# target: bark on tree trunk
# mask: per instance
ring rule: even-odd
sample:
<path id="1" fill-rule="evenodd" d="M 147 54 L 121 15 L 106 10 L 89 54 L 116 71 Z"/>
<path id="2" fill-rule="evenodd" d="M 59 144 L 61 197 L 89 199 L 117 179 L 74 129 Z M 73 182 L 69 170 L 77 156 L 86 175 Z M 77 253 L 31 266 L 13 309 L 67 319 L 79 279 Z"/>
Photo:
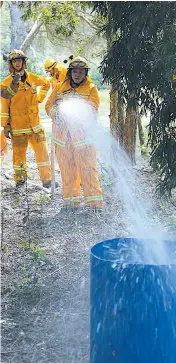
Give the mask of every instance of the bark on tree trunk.
<path id="1" fill-rule="evenodd" d="M 135 155 L 136 137 L 137 124 L 136 115 L 136 110 L 130 106 L 128 104 L 127 106 L 126 115 L 124 133 L 124 148 L 132 162 L 133 163 L 135 163 Z"/>
<path id="2" fill-rule="evenodd" d="M 110 87 L 110 125 L 111 131 L 114 137 L 116 138 L 118 137 L 117 133 L 118 119 L 117 102 L 118 102 L 117 96 L 117 92 L 114 90 L 112 84 Z"/>
<path id="3" fill-rule="evenodd" d="M 118 93 L 113 87 L 111 84 L 110 89 L 110 126 L 112 134 L 120 143 L 122 145 L 123 145 L 124 127 L 124 119 L 125 121 L 124 114 L 124 108 L 122 100 L 119 98 Z M 112 44 L 111 33 L 107 31 L 106 35 L 107 45 L 107 50 L 108 52 Z"/>
<path id="4" fill-rule="evenodd" d="M 29 47 L 33 39 L 34 39 L 38 32 L 40 28 L 43 24 L 43 21 L 39 19 L 39 20 L 36 21 L 31 29 L 29 33 L 24 40 L 20 47 L 20 49 L 24 51 L 25 54 L 26 51 Z"/>
<path id="5" fill-rule="evenodd" d="M 124 106 L 122 101 L 119 96 L 117 91 L 113 89 L 112 85 L 111 87 L 110 94 L 110 126 L 112 134 L 119 142 L 121 146 L 122 144 L 123 146 L 124 132 L 125 117 L 124 112 Z"/>
<path id="6" fill-rule="evenodd" d="M 118 119 L 117 102 L 117 92 L 114 90 L 113 85 L 110 85 L 110 127 L 112 134 L 116 139 L 117 137 L 117 131 Z M 111 33 L 110 29 L 107 29 L 106 32 L 107 47 L 107 51 L 109 51 L 112 43 L 111 37 Z"/>
<path id="7" fill-rule="evenodd" d="M 121 146 L 123 146 L 124 139 L 124 135 L 125 119 L 125 114 L 124 105 L 122 100 L 118 94 L 118 102 L 117 106 L 118 112 L 118 135 L 119 141 Z"/>
<path id="8" fill-rule="evenodd" d="M 142 145 L 143 147 L 145 143 L 144 136 L 144 134 L 141 120 L 139 112 L 137 110 L 137 123 L 138 129 L 139 139 L 141 150 L 141 154 L 143 154 L 144 153 L 142 149 Z"/>

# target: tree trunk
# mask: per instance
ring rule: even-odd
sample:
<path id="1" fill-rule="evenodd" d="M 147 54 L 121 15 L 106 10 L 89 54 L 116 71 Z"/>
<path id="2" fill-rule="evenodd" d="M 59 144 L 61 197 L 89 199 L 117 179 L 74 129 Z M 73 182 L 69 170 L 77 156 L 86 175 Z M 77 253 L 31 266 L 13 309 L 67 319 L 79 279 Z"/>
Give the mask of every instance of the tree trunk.
<path id="1" fill-rule="evenodd" d="M 121 145 L 123 144 L 124 126 L 124 108 L 122 100 L 119 98 L 118 93 L 114 88 L 113 85 L 110 85 L 110 126 L 112 134 L 120 143 Z M 108 52 L 112 44 L 112 36 L 110 30 L 108 29 L 106 33 L 107 46 L 107 50 Z"/>
<path id="2" fill-rule="evenodd" d="M 117 105 L 118 99 L 116 90 L 113 87 L 113 85 L 110 85 L 110 126 L 112 134 L 117 140 L 118 136 L 117 133 L 118 127 L 118 114 Z M 107 28 L 106 32 L 107 48 L 107 53 L 110 49 L 112 44 L 111 36 L 111 32 L 110 28 Z"/>
<path id="3" fill-rule="evenodd" d="M 112 85 L 110 91 L 110 126 L 112 134 L 115 138 L 119 141 L 120 145 L 123 145 L 124 133 L 125 117 L 124 112 L 124 106 L 122 101 L 119 96 L 117 91 L 113 89 Z"/>
<path id="4" fill-rule="evenodd" d="M 31 48 L 31 44 L 38 32 L 43 23 L 43 21 L 39 19 L 33 24 L 33 22 L 31 21 L 22 21 L 24 20 L 20 18 L 23 14 L 19 8 L 18 6 L 18 2 L 14 1 L 9 4 L 9 5 L 11 24 L 11 45 L 10 50 L 15 49 L 20 49 L 24 51 L 25 54 L 30 46 Z M 3 58 L 6 62 L 8 55 L 8 54 L 3 54 Z"/>
<path id="5" fill-rule="evenodd" d="M 29 22 L 24 21 L 21 17 L 23 14 L 18 6 L 18 2 L 16 1 L 11 1 L 9 4 L 10 15 L 11 23 L 11 43 L 10 50 L 15 49 L 20 49 L 20 47 L 30 30 Z"/>
<path id="6" fill-rule="evenodd" d="M 144 153 L 142 149 L 142 148 L 144 145 L 145 144 L 144 135 L 142 124 L 139 112 L 137 110 L 137 123 L 138 129 L 139 139 L 141 150 L 141 154 L 143 154 Z"/>
<path id="7" fill-rule="evenodd" d="M 31 29 L 29 33 L 26 37 L 23 42 L 20 46 L 20 49 L 24 51 L 24 53 L 25 53 L 27 49 L 28 49 L 32 42 L 32 41 L 38 33 L 38 32 L 40 28 L 43 24 L 43 21 L 40 19 L 36 21 Z"/>
<path id="8" fill-rule="evenodd" d="M 129 103 L 127 106 L 125 123 L 124 132 L 124 148 L 132 162 L 133 163 L 135 163 L 135 155 L 136 137 L 137 123 L 136 110 L 130 106 L 129 107 Z"/>
<path id="9" fill-rule="evenodd" d="M 117 135 L 118 119 L 117 101 L 118 102 L 117 96 L 117 92 L 114 90 L 112 84 L 110 87 L 110 126 L 112 133 L 115 138 L 117 138 Z"/>
<path id="10" fill-rule="evenodd" d="M 125 114 L 124 105 L 122 100 L 118 94 L 118 102 L 117 106 L 118 112 L 118 138 L 121 146 L 122 144 L 123 146 L 124 139 L 124 135 L 125 119 Z"/>

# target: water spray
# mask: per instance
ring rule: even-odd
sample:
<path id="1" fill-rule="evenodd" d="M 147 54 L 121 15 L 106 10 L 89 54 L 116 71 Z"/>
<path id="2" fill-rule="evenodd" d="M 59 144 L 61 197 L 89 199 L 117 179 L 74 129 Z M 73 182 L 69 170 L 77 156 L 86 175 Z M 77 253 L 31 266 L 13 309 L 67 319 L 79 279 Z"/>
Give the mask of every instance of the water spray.
<path id="1" fill-rule="evenodd" d="M 97 122 L 95 109 L 83 99 L 71 98 L 58 103 L 56 122 L 58 126 L 61 119 L 65 124 L 72 136 L 79 128 L 84 134 L 87 142 L 95 145 L 99 155 L 100 163 L 110 166 L 110 177 L 113 181 L 111 190 L 118 196 L 122 203 L 125 217 L 130 220 L 133 227 L 131 238 L 118 238 L 97 244 L 91 250 L 91 341 L 91 355 L 90 359 L 91 363 L 176 363 L 176 243 L 163 240 L 164 233 L 155 216 L 155 227 L 147 211 L 152 211 L 152 203 L 149 197 L 144 200 L 135 172 L 127 155 L 117 142 Z"/>

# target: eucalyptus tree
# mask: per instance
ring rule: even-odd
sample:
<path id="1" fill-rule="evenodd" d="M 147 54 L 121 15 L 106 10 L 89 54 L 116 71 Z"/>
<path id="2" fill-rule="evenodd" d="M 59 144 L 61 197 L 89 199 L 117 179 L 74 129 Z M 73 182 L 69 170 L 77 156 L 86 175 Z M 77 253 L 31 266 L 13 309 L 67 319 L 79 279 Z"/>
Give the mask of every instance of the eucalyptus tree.
<path id="1" fill-rule="evenodd" d="M 77 1 L 59 1 L 55 2 L 49 1 L 19 1 L 18 5 L 23 11 L 23 20 L 27 21 L 31 19 L 35 22 L 30 32 L 21 45 L 21 49 L 26 50 L 35 35 L 36 30 L 42 32 L 41 29 L 45 32 L 46 37 L 54 46 L 58 44 L 65 45 L 71 50 L 75 48 L 77 53 L 83 53 L 85 56 L 91 53 L 94 60 L 97 53 L 101 53 L 100 56 L 102 56 L 103 42 L 97 35 L 98 26 L 94 21 L 94 14 L 91 13 L 91 6 L 89 2 Z"/>
<path id="2" fill-rule="evenodd" d="M 100 2 L 94 2 L 94 8 L 98 14 L 105 18 L 106 20 L 103 30 L 110 33 L 114 38 L 110 48 L 106 54 L 101 65 L 101 70 L 105 80 L 111 83 L 129 109 L 136 110 L 139 105 L 142 113 L 150 110 L 151 116 L 149 127 L 149 140 L 151 147 L 151 165 L 160 172 L 160 187 L 162 192 L 167 192 L 171 194 L 172 189 L 176 187 L 176 101 L 175 94 L 176 52 L 176 2 L 163 2 L 159 1 L 155 2 L 120 2 L 108 1 Z M 131 138 L 132 136 L 132 130 L 135 126 L 134 119 L 129 120 L 127 127 Z"/>
<path id="3" fill-rule="evenodd" d="M 30 70 L 42 74 L 44 71 L 43 65 L 46 58 L 58 58 L 61 62 L 72 54 L 76 55 L 80 54 L 88 59 L 91 67 L 91 73 L 95 75 L 94 79 L 98 78 L 98 83 L 101 87 L 105 87 L 102 83 L 102 75 L 96 70 L 103 57 L 104 52 L 106 49 L 106 43 L 101 36 L 97 36 L 98 25 L 94 21 L 94 14 L 91 13 L 92 9 L 89 3 L 80 1 L 71 2 L 63 1 L 54 2 L 48 1 L 8 1 L 3 3 L 2 17 L 4 20 L 3 27 L 4 41 L 2 45 L 2 51 L 4 59 L 7 59 L 7 55 L 12 48 L 19 48 L 23 50 L 29 58 L 28 66 Z M 4 62 L 4 72 L 7 66 Z M 9 18 L 7 23 L 5 16 Z M 8 47 L 4 43 L 8 41 Z"/>

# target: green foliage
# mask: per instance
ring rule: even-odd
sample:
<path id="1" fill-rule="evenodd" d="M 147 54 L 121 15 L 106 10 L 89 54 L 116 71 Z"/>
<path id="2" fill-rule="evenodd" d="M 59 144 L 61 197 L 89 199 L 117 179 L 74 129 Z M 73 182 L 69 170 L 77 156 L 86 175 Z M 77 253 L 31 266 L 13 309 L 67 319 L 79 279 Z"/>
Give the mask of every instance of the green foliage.
<path id="1" fill-rule="evenodd" d="M 17 206 L 19 205 L 19 200 L 17 199 L 14 200 L 14 205 Z"/>
<path id="2" fill-rule="evenodd" d="M 35 198 L 36 202 L 40 204 L 47 203 L 51 200 L 51 196 L 49 195 L 43 195 L 40 193 L 39 192 Z"/>
<path id="3" fill-rule="evenodd" d="M 20 168 L 19 172 L 16 173 L 17 176 L 21 178 L 23 178 L 23 177 L 24 163 L 22 162 L 20 162 Z"/>
<path id="4" fill-rule="evenodd" d="M 40 60 L 35 60 L 34 62 L 33 58 L 31 61 L 30 59 L 27 63 L 27 70 L 30 72 L 35 73 L 42 77 L 46 77 L 46 74 L 44 70 L 43 63 L 41 67 Z"/>
<path id="5" fill-rule="evenodd" d="M 162 2 L 94 2 L 94 6 L 98 13 L 106 19 L 106 25 L 101 29 L 108 34 L 115 35 L 120 34 L 112 44 L 101 65 L 101 71 L 105 80 L 111 82 L 118 91 L 124 102 L 130 102 L 130 106 L 140 105 L 142 112 L 146 112 L 149 108 L 151 115 L 151 119 L 149 127 L 149 140 L 152 150 L 150 161 L 155 170 L 159 170 L 161 178 L 160 187 L 161 192 L 171 194 L 172 189 L 176 187 L 176 110 L 175 83 L 173 76 L 175 72 L 176 48 L 176 2 Z"/>
<path id="6" fill-rule="evenodd" d="M 28 2 L 20 1 L 19 4 L 20 8 L 24 11 L 23 19 L 26 20 L 31 18 L 35 20 L 39 18 L 42 20 L 45 25 L 55 24 L 55 33 L 64 35 L 66 37 L 70 36 L 75 29 L 79 22 L 80 18 L 77 11 L 81 8 L 85 8 L 86 4 L 82 4 L 82 2 L 77 1 L 73 2 L 65 1 L 66 2 L 61 1 L 57 2 L 46 1 L 44 2 L 40 1 L 36 2 Z"/>
<path id="7" fill-rule="evenodd" d="M 149 157 L 148 149 L 146 144 L 139 146 L 140 152 L 141 150 L 141 155 L 142 155 L 144 159 L 148 159 Z"/>
<path id="8" fill-rule="evenodd" d="M 32 286 L 41 284 L 40 283 L 41 267 L 45 264 L 49 263 L 48 259 L 47 259 L 45 251 L 40 247 L 38 239 L 31 242 L 25 241 L 23 240 L 19 242 L 19 248 L 23 250 L 25 254 L 24 258 L 25 262 L 22 269 L 24 273 L 24 275 L 20 280 L 19 282 L 15 284 L 16 288 L 19 289 L 23 288 L 23 287 L 32 285 Z"/>
<path id="9" fill-rule="evenodd" d="M 19 1 L 18 5 L 22 11 L 24 23 L 30 24 L 31 30 L 35 21 L 42 21 L 43 25 L 32 35 L 25 51 L 27 53 L 28 57 L 27 67 L 28 71 L 35 73 L 46 78 L 46 74 L 44 68 L 44 63 L 46 59 L 51 57 L 56 58 L 62 62 L 72 54 L 76 55 L 80 54 L 88 59 L 91 63 L 92 57 L 94 58 L 92 63 L 98 66 L 102 57 L 106 44 L 102 37 L 97 36 L 96 30 L 101 27 L 103 23 L 103 17 L 97 16 L 91 12 L 91 8 L 92 4 L 88 2 L 76 1 L 72 2 L 66 1 L 55 2 L 47 1 Z M 11 30 L 13 33 L 13 26 L 10 22 L 10 11 L 9 13 L 8 3 L 3 5 L 3 11 L 2 16 L 4 23 L 4 32 L 8 39 L 8 48 L 3 48 L 3 54 L 7 54 L 10 49 Z M 106 86 L 102 84 L 102 76 L 97 72 L 93 70 L 93 82 L 98 81 L 98 87 L 102 89 L 106 88 Z M 3 74 L 1 74 L 1 79 L 7 78 L 8 72 L 8 64 L 2 61 Z M 25 35 L 19 34 L 22 43 L 25 39 Z M 4 18 L 8 15 L 8 22 L 6 22 Z"/>
<path id="10" fill-rule="evenodd" d="M 98 67 L 92 67 L 90 72 L 90 76 L 92 80 L 93 84 L 94 82 L 98 88 L 99 89 L 108 89 L 107 83 L 106 85 L 103 81 L 103 77 L 102 75 L 97 68 Z"/>
<path id="11" fill-rule="evenodd" d="M 92 4 L 88 2 L 77 1 L 71 2 L 67 1 L 53 2 L 49 1 L 41 2 L 43 1 L 35 2 L 18 2 L 18 4 L 24 13 L 23 18 L 26 22 L 29 19 L 42 21 L 43 25 L 39 32 L 40 36 L 36 35 L 36 41 L 41 45 L 44 41 L 44 37 L 47 37 L 47 50 L 45 47 L 45 53 L 50 57 L 58 51 L 58 59 L 61 61 L 67 58 L 72 54 L 76 55 L 80 54 L 91 60 L 90 56 L 91 50 L 94 50 L 94 56 L 102 57 L 104 43 L 103 39 L 97 36 L 97 31 L 100 26 L 97 20 L 98 16 L 96 17 L 91 11 Z M 41 73 L 39 73 L 39 62 L 37 56 L 29 65 L 29 70 L 33 71 L 39 74 L 44 72 L 43 64 L 40 68 Z M 44 56 L 43 52 L 40 57 L 40 62 Z M 50 48 L 51 44 L 55 46 L 55 49 Z M 44 28 L 46 32 L 43 32 Z"/>
<path id="12" fill-rule="evenodd" d="M 4 243 L 1 247 L 1 251 L 5 253 L 8 252 L 8 246 L 5 244 Z"/>

